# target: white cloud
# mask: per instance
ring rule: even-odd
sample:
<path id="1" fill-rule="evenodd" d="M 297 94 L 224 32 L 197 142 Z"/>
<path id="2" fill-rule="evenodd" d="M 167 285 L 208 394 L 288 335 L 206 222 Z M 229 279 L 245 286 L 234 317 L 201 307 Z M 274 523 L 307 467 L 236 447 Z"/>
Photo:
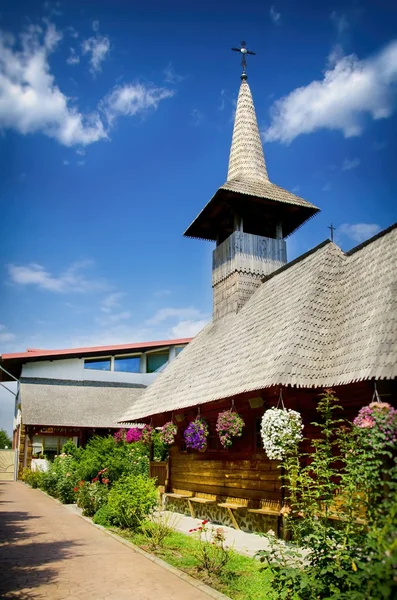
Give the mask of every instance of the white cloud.
<path id="1" fill-rule="evenodd" d="M 270 9 L 270 17 L 273 23 L 276 24 L 280 24 L 281 20 L 281 13 L 277 12 L 274 5 L 272 5 Z"/>
<path id="2" fill-rule="evenodd" d="M 123 311 L 123 312 L 111 314 L 107 314 L 99 317 L 98 316 L 96 320 L 101 326 L 105 327 L 119 323 L 121 321 L 127 320 L 131 317 L 131 313 L 127 311 Z"/>
<path id="3" fill-rule="evenodd" d="M 147 320 L 146 320 L 145 324 L 150 325 L 156 325 L 170 319 L 186 320 L 193 319 L 201 319 L 206 317 L 201 311 L 196 308 L 192 307 L 188 307 L 186 308 L 163 308 L 157 311 L 153 317 Z"/>
<path id="4" fill-rule="evenodd" d="M 74 27 L 70 26 L 66 28 L 70 36 L 71 37 L 75 39 L 79 37 L 79 34 Z"/>
<path id="5" fill-rule="evenodd" d="M 184 338 L 193 337 L 206 326 L 210 319 L 195 320 L 188 320 L 180 321 L 178 324 L 171 328 L 171 338 Z"/>
<path id="6" fill-rule="evenodd" d="M 13 129 L 22 134 L 41 132 L 67 146 L 78 144 L 86 145 L 108 137 L 98 113 L 84 115 L 71 105 L 68 99 L 55 84 L 54 77 L 50 72 L 48 60 L 49 55 L 55 48 L 60 38 L 54 31 L 54 26 L 50 25 L 44 35 L 40 27 L 30 26 L 18 37 L 22 48 L 17 50 L 15 40 L 10 36 L 0 31 L 0 129 Z"/>
<path id="7" fill-rule="evenodd" d="M 161 100 L 172 97 L 175 93 L 170 89 L 152 86 L 146 86 L 140 83 L 127 84 L 116 86 L 110 94 L 103 100 L 102 107 L 110 124 L 119 116 L 132 116 L 150 109 L 156 109 Z"/>
<path id="8" fill-rule="evenodd" d="M 374 150 L 376 151 L 380 151 L 386 148 L 388 144 L 387 143 L 384 139 L 383 141 L 374 141 L 373 146 Z"/>
<path id="9" fill-rule="evenodd" d="M 16 336 L 11 332 L 8 331 L 5 325 L 1 324 L 0 325 L 0 343 L 8 342 L 11 341 L 15 340 Z"/>
<path id="10" fill-rule="evenodd" d="M 195 127 L 200 126 L 205 119 L 205 117 L 203 113 L 197 109 L 193 109 L 190 114 L 191 120 L 191 125 Z"/>
<path id="11" fill-rule="evenodd" d="M 342 171 L 345 171 L 353 169 L 359 166 L 361 162 L 361 161 L 358 157 L 354 157 L 356 158 L 350 159 L 345 158 L 345 159 L 342 166 Z"/>
<path id="12" fill-rule="evenodd" d="M 79 261 L 74 263 L 63 272 L 58 275 L 55 275 L 49 272 L 41 265 L 33 263 L 26 265 L 9 265 L 8 270 L 11 282 L 23 286 L 33 285 L 42 290 L 60 293 L 68 293 L 75 292 L 82 293 L 107 290 L 109 286 L 103 279 L 90 279 L 86 277 L 85 270 L 92 265 L 91 261 Z"/>
<path id="13" fill-rule="evenodd" d="M 82 156 L 86 155 L 86 150 L 83 148 L 78 148 L 76 151 L 76 153 L 77 155 Z"/>
<path id="14" fill-rule="evenodd" d="M 50 52 L 54 51 L 56 47 L 63 37 L 62 33 L 58 31 L 53 23 L 46 21 L 47 28 L 44 35 L 44 45 L 46 49 Z"/>
<path id="15" fill-rule="evenodd" d="M 97 32 L 99 29 L 99 22 L 98 20 L 94 20 L 92 23 L 92 28 L 94 32 Z"/>
<path id="16" fill-rule="evenodd" d="M 113 309 L 119 307 L 120 305 L 120 301 L 125 295 L 125 293 L 121 292 L 113 292 L 105 297 L 102 301 L 100 307 L 103 312 L 107 313 L 111 313 Z"/>
<path id="17" fill-rule="evenodd" d="M 171 290 L 167 289 L 161 289 L 155 292 L 154 291 L 154 296 L 159 297 L 168 296 L 172 294 Z"/>
<path id="18" fill-rule="evenodd" d="M 66 61 L 68 65 L 75 65 L 80 63 L 80 58 L 73 47 L 71 47 L 70 50 L 70 54 Z"/>
<path id="19" fill-rule="evenodd" d="M 91 66 L 90 70 L 93 75 L 101 71 L 103 62 L 106 58 L 107 55 L 110 50 L 110 42 L 108 38 L 109 37 L 97 35 L 91 37 L 87 39 L 82 42 L 82 50 L 83 54 L 89 54 L 90 56 L 89 61 Z"/>
<path id="20" fill-rule="evenodd" d="M 312 82 L 306 86 L 295 89 L 288 95 L 276 101 L 272 109 L 272 121 L 264 136 L 267 141 L 277 141 L 289 143 L 301 134 L 313 132 L 320 129 L 341 130 L 345 137 L 359 136 L 364 128 L 364 118 L 366 114 L 376 120 L 390 117 L 394 111 L 396 103 L 395 85 L 397 81 L 397 40 L 390 43 L 375 56 L 361 61 L 355 55 L 345 56 L 339 59 L 333 68 L 326 71 L 323 80 Z"/>
<path id="21" fill-rule="evenodd" d="M 173 66 L 171 62 L 170 61 L 168 65 L 167 66 L 163 71 L 164 76 L 164 80 L 166 83 L 175 84 L 179 83 L 185 79 L 185 77 L 176 73 Z"/>
<path id="22" fill-rule="evenodd" d="M 379 225 L 375 224 L 358 223 L 356 224 L 343 224 L 338 228 L 338 232 L 345 235 L 356 242 L 360 243 L 377 234 L 381 229 Z"/>
<path id="23" fill-rule="evenodd" d="M 349 24 L 346 16 L 344 13 L 340 13 L 334 10 L 331 14 L 330 17 L 336 29 L 339 36 L 340 36 L 349 28 Z"/>

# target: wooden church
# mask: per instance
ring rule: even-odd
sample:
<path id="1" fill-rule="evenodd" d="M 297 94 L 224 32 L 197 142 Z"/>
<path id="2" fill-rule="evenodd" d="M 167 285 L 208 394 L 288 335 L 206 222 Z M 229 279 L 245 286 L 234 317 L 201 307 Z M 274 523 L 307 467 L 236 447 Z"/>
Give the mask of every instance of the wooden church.
<path id="1" fill-rule="evenodd" d="M 252 531 L 277 526 L 282 505 L 282 489 L 278 462 L 267 458 L 262 446 L 260 423 L 265 410 L 276 405 L 281 391 L 286 407 L 300 411 L 305 426 L 304 435 L 311 437 L 310 423 L 315 420 L 318 395 L 326 388 L 332 388 L 343 406 L 345 419 L 353 419 L 361 407 L 371 402 L 375 383 L 381 398 L 396 406 L 397 377 L 397 227 L 393 226 L 347 253 L 328 240 L 291 262 L 287 263 L 286 238 L 319 211 L 317 207 L 271 182 L 268 175 L 253 102 L 245 68 L 245 48 L 242 44 L 243 66 L 231 147 L 227 179 L 185 232 L 186 236 L 215 242 L 212 273 L 213 299 L 213 319 L 166 370 L 133 403 L 120 422 L 147 421 L 158 427 L 172 419 L 178 426 L 176 442 L 171 448 L 166 480 L 165 496 L 174 509 Z M 245 422 L 243 433 L 228 450 L 223 448 L 215 428 L 218 414 L 233 405 Z M 208 444 L 204 452 L 186 449 L 183 432 L 199 413 L 207 421 L 209 429 Z"/>

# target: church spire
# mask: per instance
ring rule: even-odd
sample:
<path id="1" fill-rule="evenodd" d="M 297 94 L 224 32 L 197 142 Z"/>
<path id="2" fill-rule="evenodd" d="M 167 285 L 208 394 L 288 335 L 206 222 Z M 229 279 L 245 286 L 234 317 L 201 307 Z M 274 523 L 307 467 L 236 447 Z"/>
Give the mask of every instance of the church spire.
<path id="1" fill-rule="evenodd" d="M 235 118 L 232 141 L 229 159 L 229 163 L 227 181 L 246 181 L 269 182 L 266 165 L 255 110 L 250 88 L 245 78 L 243 79 L 240 87 Z"/>

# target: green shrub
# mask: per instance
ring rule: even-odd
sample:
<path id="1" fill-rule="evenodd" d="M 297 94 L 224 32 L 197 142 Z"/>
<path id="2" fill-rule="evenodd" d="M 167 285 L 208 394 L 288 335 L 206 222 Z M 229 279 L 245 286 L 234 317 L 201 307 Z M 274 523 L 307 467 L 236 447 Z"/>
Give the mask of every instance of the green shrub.
<path id="1" fill-rule="evenodd" d="M 395 417 L 392 408 L 387 403 L 371 403 L 368 408 L 375 412 L 375 417 L 362 426 L 335 418 L 335 410 L 341 410 L 332 390 L 326 390 L 317 406 L 321 423 L 311 423 L 318 429 L 311 442 L 314 448 L 307 462 L 307 455 L 300 453 L 298 447 L 292 449 L 283 462 L 284 481 L 290 512 L 286 518 L 296 544 L 281 551 L 279 541 L 270 539 L 270 549 L 259 553 L 261 561 L 265 563 L 265 570 L 271 575 L 273 590 L 278 593 L 277 598 L 300 600 L 316 600 L 322 598 L 329 600 L 390 600 L 397 597 L 397 463 L 395 439 L 383 432 L 384 420 L 377 426 L 376 413 L 390 415 L 390 424 Z M 305 564 L 295 558 L 298 545 L 307 551 Z"/>
<path id="2" fill-rule="evenodd" d="M 75 502 L 75 494 L 74 489 L 76 486 L 78 480 L 77 469 L 77 464 L 73 457 L 64 454 L 60 454 L 49 467 L 42 482 L 42 489 L 51 495 L 57 498 L 63 503 L 67 504 Z"/>
<path id="3" fill-rule="evenodd" d="M 136 531 L 140 526 L 142 522 L 154 509 L 158 502 L 158 494 L 155 481 L 147 478 L 141 475 L 129 475 L 123 477 L 117 482 L 113 486 L 109 493 L 108 503 L 111 519 L 114 524 L 124 528 L 129 528 Z"/>
<path id="4" fill-rule="evenodd" d="M 92 516 L 103 506 L 107 503 L 108 495 L 109 492 L 107 484 L 98 481 L 93 483 L 81 481 L 75 489 L 77 490 L 76 497 L 77 505 L 83 509 L 83 515 L 88 516 Z"/>
<path id="5" fill-rule="evenodd" d="M 53 497 L 57 497 L 57 485 L 58 479 L 57 474 L 52 470 L 52 463 L 47 471 L 42 473 L 42 476 L 40 482 L 40 488 L 45 492 Z"/>
<path id="6" fill-rule="evenodd" d="M 31 471 L 31 469 L 27 468 L 26 467 L 23 471 L 22 478 L 24 482 L 33 488 L 40 488 L 41 486 L 42 479 L 43 475 L 43 471 Z"/>
<path id="7" fill-rule="evenodd" d="M 79 475 L 79 479 L 89 481 L 95 478 L 100 470 L 106 468 L 110 482 L 116 482 L 122 475 L 134 472 L 135 466 L 131 457 L 131 453 L 138 452 L 128 446 L 135 446 L 135 444 L 128 445 L 122 442 L 117 444 L 112 436 L 102 437 L 95 436 L 89 440 L 79 460 L 79 466 L 78 471 Z M 147 456 L 148 450 L 142 448 L 139 453 L 140 456 L 144 451 Z"/>
<path id="8" fill-rule="evenodd" d="M 78 462 L 79 462 L 81 458 L 84 451 L 83 448 L 78 448 L 75 444 L 72 439 L 69 439 L 62 447 L 61 454 L 65 454 L 71 456 Z"/>
<path id="9" fill-rule="evenodd" d="M 149 447 L 141 442 L 135 442 L 125 446 L 128 453 L 129 461 L 129 468 L 128 473 L 135 475 L 141 475 L 145 477 L 149 477 L 149 468 L 150 464 L 149 457 Z"/>
<path id="10" fill-rule="evenodd" d="M 97 511 L 93 517 L 93 522 L 99 525 L 101 525 L 105 527 L 110 525 L 112 524 L 111 511 L 108 505 L 106 504 L 105 504 Z"/>
<path id="11" fill-rule="evenodd" d="M 164 461 L 168 459 L 169 453 L 169 446 L 161 440 L 160 432 L 156 431 L 152 433 L 153 451 L 153 459 L 156 461 Z"/>

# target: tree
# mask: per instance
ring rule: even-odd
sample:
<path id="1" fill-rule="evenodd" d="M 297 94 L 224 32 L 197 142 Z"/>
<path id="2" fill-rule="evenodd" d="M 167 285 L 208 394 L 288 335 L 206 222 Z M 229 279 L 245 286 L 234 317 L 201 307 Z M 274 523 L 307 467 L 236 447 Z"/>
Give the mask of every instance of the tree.
<path id="1" fill-rule="evenodd" d="M 7 449 L 5 448 L 11 449 L 12 447 L 12 442 L 6 431 L 4 429 L 0 429 L 0 449 Z"/>

